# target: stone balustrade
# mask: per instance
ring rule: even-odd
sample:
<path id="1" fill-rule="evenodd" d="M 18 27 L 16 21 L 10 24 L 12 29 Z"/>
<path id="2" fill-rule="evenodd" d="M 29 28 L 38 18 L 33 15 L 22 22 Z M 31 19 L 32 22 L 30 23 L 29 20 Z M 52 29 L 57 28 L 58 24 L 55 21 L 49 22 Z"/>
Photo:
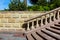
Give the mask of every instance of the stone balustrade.
<path id="1" fill-rule="evenodd" d="M 27 28 L 26 29 L 27 31 L 32 30 L 38 27 L 42 27 L 43 25 L 47 25 L 48 23 L 52 23 L 51 22 L 56 20 L 59 19 L 60 13 L 60 7 L 58 8 L 53 10 L 45 13 L 46 14 L 43 14 L 34 18 L 32 18 L 28 20 L 25 21 L 25 22 L 27 25 L 26 24 Z M 30 23 L 31 23 L 31 24 L 30 25 Z"/>

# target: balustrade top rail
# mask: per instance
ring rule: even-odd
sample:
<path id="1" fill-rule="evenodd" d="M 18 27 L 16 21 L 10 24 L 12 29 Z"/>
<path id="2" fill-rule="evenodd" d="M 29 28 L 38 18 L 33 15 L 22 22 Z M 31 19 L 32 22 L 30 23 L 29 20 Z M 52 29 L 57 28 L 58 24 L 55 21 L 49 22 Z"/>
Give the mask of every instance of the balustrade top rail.
<path id="1" fill-rule="evenodd" d="M 60 7 L 57 8 L 52 10 L 45 13 L 38 16 L 25 21 L 23 22 L 27 22 L 34 19 L 38 18 L 47 14 L 49 14 L 60 9 Z"/>

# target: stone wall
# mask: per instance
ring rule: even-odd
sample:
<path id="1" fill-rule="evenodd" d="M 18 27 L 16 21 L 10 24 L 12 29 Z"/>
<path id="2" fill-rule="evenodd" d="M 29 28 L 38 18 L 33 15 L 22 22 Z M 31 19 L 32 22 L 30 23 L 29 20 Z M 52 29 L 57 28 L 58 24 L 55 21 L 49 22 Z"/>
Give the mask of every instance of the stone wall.
<path id="1" fill-rule="evenodd" d="M 24 11 L 5 11 L 3 12 L 4 11 L 0 12 L 0 30 L 7 29 L 22 29 L 21 25 L 22 26 L 24 22 L 24 21 L 34 17 L 39 15 L 43 13 L 44 12 L 41 12 L 37 11 L 39 12 L 34 11 L 36 12 Z"/>

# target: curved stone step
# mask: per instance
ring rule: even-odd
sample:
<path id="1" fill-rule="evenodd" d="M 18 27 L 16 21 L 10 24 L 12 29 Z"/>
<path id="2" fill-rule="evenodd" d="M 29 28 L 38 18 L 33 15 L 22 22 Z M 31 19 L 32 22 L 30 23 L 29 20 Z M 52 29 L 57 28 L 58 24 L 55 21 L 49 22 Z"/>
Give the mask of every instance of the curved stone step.
<path id="1" fill-rule="evenodd" d="M 60 35 L 54 33 L 45 29 L 42 29 L 43 33 L 44 32 L 57 39 L 60 40 Z"/>
<path id="2" fill-rule="evenodd" d="M 56 26 L 60 27 L 60 24 L 53 24 Z"/>
<path id="3" fill-rule="evenodd" d="M 34 38 L 30 35 L 32 34 L 27 34 L 29 35 L 26 35 L 27 40 L 34 40 Z"/>
<path id="4" fill-rule="evenodd" d="M 50 26 L 50 27 L 55 29 L 60 30 L 60 27 L 56 26 Z"/>
<path id="5" fill-rule="evenodd" d="M 46 29 L 55 33 L 60 34 L 60 30 L 57 30 L 49 27 L 47 28 Z"/>
<path id="6" fill-rule="evenodd" d="M 43 40 L 40 36 L 39 38 L 39 34 L 38 36 L 35 32 L 32 32 L 32 34 L 36 39 L 37 40 Z"/>
<path id="7" fill-rule="evenodd" d="M 37 33 L 47 40 L 55 40 L 55 39 L 44 33 L 39 30 L 38 29 Z"/>

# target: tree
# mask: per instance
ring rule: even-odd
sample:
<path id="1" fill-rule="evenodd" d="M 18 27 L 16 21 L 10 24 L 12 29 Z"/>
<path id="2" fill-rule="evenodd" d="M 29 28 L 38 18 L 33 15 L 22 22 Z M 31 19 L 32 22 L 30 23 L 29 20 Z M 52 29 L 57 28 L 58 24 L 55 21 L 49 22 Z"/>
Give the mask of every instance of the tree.
<path id="1" fill-rule="evenodd" d="M 37 5 L 39 6 L 42 7 L 39 9 L 39 7 L 38 8 L 39 10 L 41 10 L 41 8 L 44 9 L 45 11 L 52 10 L 52 9 L 55 9 L 55 8 L 60 7 L 60 0 L 30 0 L 31 4 L 33 4 L 33 6 Z M 43 7 L 42 6 L 43 6 Z"/>
<path id="2" fill-rule="evenodd" d="M 30 3 L 33 4 L 37 4 L 38 0 L 30 0 Z"/>
<path id="3" fill-rule="evenodd" d="M 50 10 L 48 5 L 49 5 L 50 2 L 47 2 L 47 0 L 30 0 L 31 4 L 33 4 L 32 8 L 33 7 L 34 7 L 33 10 L 36 11 L 46 11 Z"/>
<path id="4" fill-rule="evenodd" d="M 30 0 L 31 4 L 36 5 L 44 5 L 42 6 L 46 5 L 47 1 L 45 0 Z"/>
<path id="5" fill-rule="evenodd" d="M 59 7 L 60 5 L 60 0 L 51 0 L 51 2 L 50 0 L 51 4 L 55 4 L 56 7 Z"/>
<path id="6" fill-rule="evenodd" d="M 24 3 L 27 7 L 27 0 L 24 0 Z"/>
<path id="7" fill-rule="evenodd" d="M 14 11 L 25 11 L 27 8 L 25 4 L 24 3 L 24 2 L 19 1 L 21 0 L 11 0 L 10 4 L 9 5 L 9 10 Z"/>

